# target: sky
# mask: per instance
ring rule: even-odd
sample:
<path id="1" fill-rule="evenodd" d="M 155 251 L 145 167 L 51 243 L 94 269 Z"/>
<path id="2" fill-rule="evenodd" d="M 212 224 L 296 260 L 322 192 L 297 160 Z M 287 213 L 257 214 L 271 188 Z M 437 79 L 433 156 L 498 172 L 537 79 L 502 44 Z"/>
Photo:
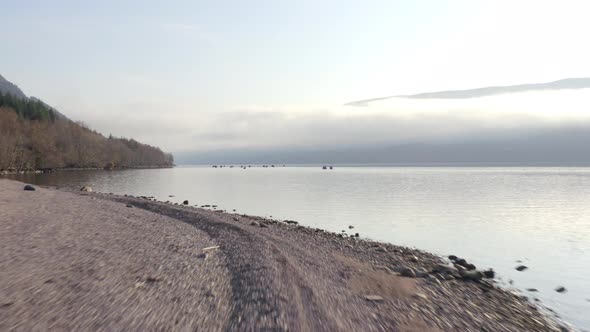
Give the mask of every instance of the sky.
<path id="1" fill-rule="evenodd" d="M 70 117 L 106 134 L 131 137 L 175 153 L 247 148 L 251 149 L 388 144 L 422 141 L 464 139 L 481 133 L 502 135 L 508 129 L 564 126 L 589 122 L 585 112 L 590 104 L 588 90 L 526 93 L 458 101 L 389 99 L 363 108 L 342 106 L 351 101 L 387 96 L 501 85 L 547 82 L 570 77 L 590 77 L 590 45 L 588 41 L 590 1 L 421 0 L 411 1 L 305 1 L 152 1 L 54 1 L 0 0 L 0 73 L 31 95 L 41 98 Z"/>

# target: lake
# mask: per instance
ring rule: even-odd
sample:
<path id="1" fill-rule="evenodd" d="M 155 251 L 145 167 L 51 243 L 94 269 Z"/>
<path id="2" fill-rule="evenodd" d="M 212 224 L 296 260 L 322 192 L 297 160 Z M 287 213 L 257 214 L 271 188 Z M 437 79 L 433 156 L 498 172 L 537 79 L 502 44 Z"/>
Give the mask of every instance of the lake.
<path id="1" fill-rule="evenodd" d="M 179 203 L 186 199 L 193 205 L 214 204 L 230 212 L 234 209 L 239 213 L 296 220 L 303 224 L 338 232 L 359 233 L 363 237 L 422 249 L 443 255 L 456 254 L 482 268 L 494 267 L 506 287 L 514 288 L 531 297 L 540 299 L 544 305 L 555 310 L 565 320 L 583 329 L 590 329 L 590 238 L 590 168 L 478 167 L 337 167 L 332 170 L 323 170 L 317 166 L 309 167 L 242 168 L 180 167 L 176 168 L 116 171 L 67 171 L 48 174 L 10 176 L 11 178 L 30 183 L 63 187 L 91 186 L 95 191 L 150 196 Z M 528 266 L 527 270 L 518 273 L 514 268 L 522 264 Z M 559 293 L 554 290 L 558 286 L 566 286 L 567 292 Z M 535 288 L 539 292 L 527 292 L 526 288 Z M 355 227 L 349 231 L 349 224 Z"/>

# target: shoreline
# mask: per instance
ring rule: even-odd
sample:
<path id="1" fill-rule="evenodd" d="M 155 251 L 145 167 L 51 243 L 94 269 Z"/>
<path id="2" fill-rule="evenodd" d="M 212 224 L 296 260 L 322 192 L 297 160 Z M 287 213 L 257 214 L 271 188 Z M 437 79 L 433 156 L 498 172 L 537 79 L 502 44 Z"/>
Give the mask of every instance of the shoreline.
<path id="1" fill-rule="evenodd" d="M 297 330 L 360 330 L 431 331 L 461 330 L 466 331 L 557 331 L 568 329 L 563 324 L 545 314 L 525 297 L 501 288 L 489 280 L 468 281 L 456 274 L 446 260 L 436 255 L 415 249 L 350 237 L 288 222 L 154 201 L 145 197 L 120 196 L 101 193 L 76 192 L 47 188 L 25 193 L 20 182 L 0 179 L 0 186 L 11 187 L 10 193 L 27 197 L 34 203 L 35 195 L 50 195 L 58 216 L 72 214 L 71 200 L 85 207 L 89 223 L 98 222 L 90 216 L 107 211 L 95 211 L 98 205 L 104 205 L 117 211 L 111 218 L 131 218 L 133 214 L 140 212 L 148 216 L 135 222 L 142 227 L 153 225 L 147 219 L 164 218 L 168 224 L 178 224 L 203 233 L 208 237 L 208 244 L 188 250 L 184 254 L 204 255 L 206 262 L 216 262 L 223 276 L 214 284 L 226 286 L 214 291 L 230 309 L 223 318 L 223 329 L 271 328 Z M 449 271 L 441 271 L 440 265 L 448 265 Z M 172 237 L 183 234 L 166 233 Z M 4 202 L 5 198 L 0 192 L 0 199 Z M 30 211 L 34 215 L 43 211 Z M 124 326 L 133 330 L 134 326 Z"/>
<path id="2" fill-rule="evenodd" d="M 42 174 L 58 172 L 71 171 L 97 171 L 95 170 L 112 171 L 128 170 L 139 169 L 154 169 L 173 168 L 178 165 L 166 165 L 164 166 L 148 166 L 126 167 L 104 168 L 97 167 L 67 168 L 43 169 L 10 170 L 0 170 L 0 176 L 22 174 Z"/>

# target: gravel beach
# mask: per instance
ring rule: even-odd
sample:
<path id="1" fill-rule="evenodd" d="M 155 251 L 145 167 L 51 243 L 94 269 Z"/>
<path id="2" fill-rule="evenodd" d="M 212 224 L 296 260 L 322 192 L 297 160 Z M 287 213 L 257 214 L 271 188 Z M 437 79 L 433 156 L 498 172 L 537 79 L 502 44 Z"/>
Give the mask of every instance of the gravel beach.
<path id="1" fill-rule="evenodd" d="M 34 191 L 25 191 L 23 183 L 0 178 L 0 331 L 90 330 L 161 331 L 543 331 L 568 331 L 568 327 L 546 316 L 526 298 L 499 288 L 490 279 L 458 270 L 445 259 L 422 251 L 345 236 L 286 222 L 155 201 L 151 199 L 89 192 L 75 192 L 36 187 Z"/>

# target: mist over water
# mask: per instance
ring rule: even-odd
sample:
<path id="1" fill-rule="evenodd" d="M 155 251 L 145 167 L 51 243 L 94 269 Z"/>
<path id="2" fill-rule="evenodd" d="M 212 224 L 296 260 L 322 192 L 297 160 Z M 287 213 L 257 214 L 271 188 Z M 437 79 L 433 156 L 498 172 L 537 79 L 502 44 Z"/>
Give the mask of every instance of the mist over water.
<path id="1" fill-rule="evenodd" d="M 590 286 L 587 282 L 590 275 L 590 168 L 494 167 L 337 167 L 331 171 L 315 167 L 239 168 L 181 167 L 177 168 L 104 172 L 61 172 L 49 174 L 17 176 L 19 180 L 40 184 L 71 187 L 90 185 L 95 191 L 137 195 L 152 195 L 161 200 L 181 203 L 185 198 L 193 205 L 215 204 L 230 212 L 234 209 L 239 213 L 298 220 L 302 224 L 338 232 L 360 233 L 362 237 L 415 247 L 443 255 L 454 254 L 465 258 L 481 268 L 494 267 L 506 287 L 514 287 L 533 298 L 539 298 L 547 306 L 554 309 L 566 320 L 582 328 L 590 329 L 590 320 L 586 314 L 590 309 Z M 528 270 L 520 273 L 513 268 L 521 264 L 528 266 Z M 567 293 L 560 294 L 553 290 L 558 286 L 567 287 Z M 525 288 L 537 288 L 537 293 L 526 292 Z M 348 225 L 356 227 L 349 231 Z"/>

